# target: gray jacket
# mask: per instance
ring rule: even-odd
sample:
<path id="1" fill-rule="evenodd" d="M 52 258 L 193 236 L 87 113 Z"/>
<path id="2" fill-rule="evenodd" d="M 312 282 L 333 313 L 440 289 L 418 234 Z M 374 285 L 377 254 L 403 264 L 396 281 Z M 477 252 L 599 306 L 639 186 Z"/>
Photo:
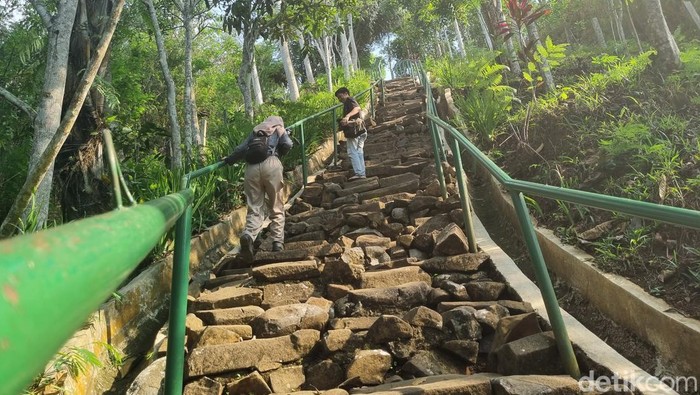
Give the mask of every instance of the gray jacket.
<path id="1" fill-rule="evenodd" d="M 246 139 L 234 149 L 233 153 L 224 159 L 225 163 L 232 164 L 244 158 L 249 143 L 252 139 L 256 131 L 263 131 L 269 135 L 268 146 L 268 154 L 280 157 L 285 155 L 291 150 L 293 143 L 286 129 L 284 129 L 284 125 L 281 118 L 277 116 L 273 116 L 267 118 L 264 122 L 256 126 Z"/>

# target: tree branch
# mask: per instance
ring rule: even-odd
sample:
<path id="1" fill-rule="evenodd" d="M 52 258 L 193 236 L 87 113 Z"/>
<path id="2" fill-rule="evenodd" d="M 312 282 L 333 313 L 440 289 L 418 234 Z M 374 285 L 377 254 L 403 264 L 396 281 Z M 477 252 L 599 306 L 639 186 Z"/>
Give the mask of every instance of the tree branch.
<path id="1" fill-rule="evenodd" d="M 2 87 L 0 87 L 0 96 L 2 96 L 6 99 L 11 103 L 19 108 L 28 115 L 31 120 L 35 118 L 37 114 L 36 110 L 32 108 L 29 104 L 20 99 Z"/>
<path id="2" fill-rule="evenodd" d="M 42 3 L 38 0 L 30 0 L 30 1 L 37 12 L 41 18 L 46 28 L 48 29 L 50 28 L 52 23 L 50 14 L 48 12 L 44 4 Z"/>

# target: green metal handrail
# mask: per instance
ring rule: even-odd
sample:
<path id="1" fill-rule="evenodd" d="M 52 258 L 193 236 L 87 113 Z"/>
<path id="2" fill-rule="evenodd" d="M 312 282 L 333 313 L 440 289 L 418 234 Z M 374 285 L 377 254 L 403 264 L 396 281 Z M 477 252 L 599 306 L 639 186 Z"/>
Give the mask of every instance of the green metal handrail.
<path id="1" fill-rule="evenodd" d="M 0 378 L 0 394 L 18 394 L 42 371 L 46 363 L 83 324 L 90 314 L 94 312 L 128 276 L 150 252 L 164 234 L 186 210 L 193 200 L 192 190 L 184 190 L 137 206 L 124 208 L 35 233 L 0 241 Z"/>
<path id="2" fill-rule="evenodd" d="M 430 107 L 427 116 L 432 124 L 446 130 L 454 140 L 452 146 L 454 165 L 459 174 L 463 167 L 460 155 L 460 146 L 477 162 L 485 168 L 508 190 L 514 205 L 520 226 L 530 257 L 535 269 L 535 275 L 555 336 L 561 358 L 568 374 L 577 379 L 580 378 L 580 371 L 561 314 L 552 284 L 524 198 L 524 193 L 626 214 L 696 229 L 700 229 L 700 211 L 691 210 L 582 191 L 552 186 L 513 179 L 493 162 L 466 137 L 450 124 L 439 118 L 434 107 Z M 430 83 L 425 74 L 422 81 L 429 89 Z M 460 188 L 460 194 L 463 202 L 468 199 Z"/>
<path id="3" fill-rule="evenodd" d="M 193 192 L 190 186 L 192 180 L 211 173 L 224 166 L 224 162 L 218 162 L 184 175 L 181 180 L 181 191 L 133 207 L 123 207 L 121 194 L 125 193 L 133 205 L 134 199 L 128 189 L 115 154 L 110 132 L 104 129 L 104 137 L 115 196 L 116 210 L 35 233 L 0 241 L 0 363 L 0 394 L 20 393 L 45 366 L 46 362 L 58 351 L 63 344 L 133 271 L 174 224 L 176 228 L 169 324 L 169 334 L 166 367 L 165 394 L 182 394 L 184 365 L 185 323 L 189 277 L 189 261 L 191 237 Z M 292 124 L 301 128 L 303 167 L 306 181 L 306 155 L 303 126 L 305 122 L 337 109 L 339 104 Z M 374 89 L 378 82 L 374 82 L 368 89 L 359 93 L 358 98 L 369 92 L 372 112 L 374 114 Z M 337 150 L 337 133 L 334 133 L 334 154 Z M 335 113 L 331 130 L 336 131 Z M 119 254 L 108 254 L 103 251 L 119 251 Z M 45 335 L 50 328 L 50 336 Z"/>

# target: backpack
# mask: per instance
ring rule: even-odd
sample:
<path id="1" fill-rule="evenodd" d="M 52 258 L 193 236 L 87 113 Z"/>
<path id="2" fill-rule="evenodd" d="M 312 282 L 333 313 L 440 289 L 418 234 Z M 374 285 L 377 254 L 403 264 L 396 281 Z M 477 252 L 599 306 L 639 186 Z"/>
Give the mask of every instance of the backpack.
<path id="1" fill-rule="evenodd" d="M 269 138 L 271 137 L 263 131 L 254 131 L 253 137 L 248 144 L 245 156 L 245 161 L 250 164 L 257 164 L 266 160 L 270 155 Z"/>

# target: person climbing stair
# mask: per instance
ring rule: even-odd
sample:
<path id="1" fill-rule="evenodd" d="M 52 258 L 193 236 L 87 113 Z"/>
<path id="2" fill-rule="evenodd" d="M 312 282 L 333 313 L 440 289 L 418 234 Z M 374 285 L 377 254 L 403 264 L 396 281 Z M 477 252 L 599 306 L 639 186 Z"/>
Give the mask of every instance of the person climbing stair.
<path id="1" fill-rule="evenodd" d="M 361 108 L 357 102 L 350 94 L 349 90 L 345 87 L 341 87 L 334 94 L 343 105 L 343 110 L 344 116 L 340 120 L 340 126 L 347 141 L 347 152 L 353 168 L 354 174 L 349 180 L 363 179 L 366 178 L 364 157 L 364 144 L 367 138 L 367 132 L 361 114 Z"/>
<path id="2" fill-rule="evenodd" d="M 255 251 L 254 242 L 262 228 L 265 217 L 263 206 L 267 196 L 267 201 L 270 223 L 269 229 L 273 240 L 272 251 L 282 251 L 284 247 L 284 230 L 285 220 L 284 203 L 282 195 L 283 179 L 283 165 L 279 159 L 291 150 L 293 144 L 282 118 L 278 116 L 270 116 L 263 122 L 255 127 L 246 140 L 236 147 L 231 155 L 223 159 L 225 163 L 230 165 L 244 159 L 247 163 L 244 181 L 244 190 L 247 206 L 246 223 L 243 233 L 240 238 L 241 244 L 240 256 L 246 264 L 253 264 Z"/>

